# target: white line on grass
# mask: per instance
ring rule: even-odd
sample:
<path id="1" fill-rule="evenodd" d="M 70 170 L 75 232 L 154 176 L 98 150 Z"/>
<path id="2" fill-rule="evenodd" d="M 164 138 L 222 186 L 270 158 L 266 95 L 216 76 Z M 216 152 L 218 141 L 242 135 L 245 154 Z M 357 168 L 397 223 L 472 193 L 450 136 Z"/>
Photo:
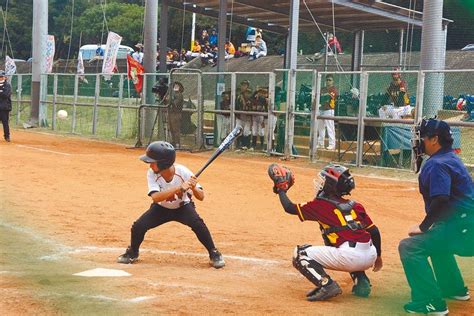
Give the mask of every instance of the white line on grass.
<path id="1" fill-rule="evenodd" d="M 57 154 L 62 155 L 69 156 L 72 154 L 66 153 L 55 151 L 39 148 L 30 146 L 22 145 L 17 144 L 16 146 L 23 148 L 31 149 L 40 151 L 45 152 Z"/>

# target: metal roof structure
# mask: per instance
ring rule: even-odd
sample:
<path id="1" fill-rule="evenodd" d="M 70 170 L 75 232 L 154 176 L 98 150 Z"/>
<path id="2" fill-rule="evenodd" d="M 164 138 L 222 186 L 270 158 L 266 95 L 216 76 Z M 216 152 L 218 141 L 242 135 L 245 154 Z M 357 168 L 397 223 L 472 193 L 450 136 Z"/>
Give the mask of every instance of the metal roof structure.
<path id="1" fill-rule="evenodd" d="M 333 25 L 338 31 L 355 32 L 361 30 L 405 29 L 409 24 L 415 27 L 422 27 L 422 13 L 402 7 L 386 3 L 380 0 L 300 0 L 299 25 L 300 29 L 312 29 L 316 26 L 313 18 L 323 30 L 333 30 Z M 229 0 L 227 6 L 228 21 L 231 14 L 233 23 L 253 26 L 274 33 L 287 34 L 290 23 L 290 0 Z M 216 18 L 218 17 L 220 0 L 193 0 L 183 1 L 169 0 L 169 6 Z M 443 24 L 449 24 L 451 20 L 443 19 Z"/>

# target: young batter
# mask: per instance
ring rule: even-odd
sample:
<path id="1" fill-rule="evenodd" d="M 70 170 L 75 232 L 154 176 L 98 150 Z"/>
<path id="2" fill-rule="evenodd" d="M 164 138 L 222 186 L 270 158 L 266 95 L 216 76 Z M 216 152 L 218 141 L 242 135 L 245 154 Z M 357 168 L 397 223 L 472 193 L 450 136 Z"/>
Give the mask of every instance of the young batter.
<path id="1" fill-rule="evenodd" d="M 169 143 L 162 141 L 155 141 L 147 147 L 146 154 L 141 156 L 141 160 L 150 164 L 147 175 L 148 183 L 148 194 L 153 201 L 149 209 L 134 222 L 131 228 L 131 243 L 124 254 L 118 257 L 117 262 L 127 264 L 132 263 L 138 259 L 140 246 L 144 239 L 145 233 L 149 230 L 171 221 L 179 222 L 191 228 L 199 240 L 205 247 L 209 253 L 210 265 L 217 269 L 224 267 L 225 263 L 221 254 L 216 248 L 211 235 L 205 223 L 196 211 L 192 196 L 202 201 L 204 197 L 203 189 L 192 172 L 183 165 L 175 164 L 176 154 L 174 147 Z"/>

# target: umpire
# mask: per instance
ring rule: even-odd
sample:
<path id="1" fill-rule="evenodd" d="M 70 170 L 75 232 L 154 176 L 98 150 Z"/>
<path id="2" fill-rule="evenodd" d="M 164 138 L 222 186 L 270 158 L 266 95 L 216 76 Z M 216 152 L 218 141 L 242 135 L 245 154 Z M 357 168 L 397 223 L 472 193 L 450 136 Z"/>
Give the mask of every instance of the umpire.
<path id="1" fill-rule="evenodd" d="M 443 121 L 430 119 L 424 120 L 415 127 L 414 150 L 420 163 L 422 154 L 429 156 L 422 168 L 419 178 L 419 189 L 424 199 L 426 215 L 421 224 L 411 227 L 408 233 L 410 237 L 402 240 L 399 245 L 400 256 L 411 291 L 412 301 L 404 306 L 405 312 L 426 314 L 447 315 L 448 309 L 444 298 L 464 301 L 469 300 L 470 296 L 455 259 L 454 255 L 465 256 L 474 256 L 474 188 L 473 181 L 468 171 L 460 159 L 452 150 L 453 139 L 449 125 Z M 431 266 L 427 258 L 431 259 Z"/>
<path id="2" fill-rule="evenodd" d="M 10 142 L 9 116 L 11 109 L 12 111 L 11 92 L 11 86 L 6 79 L 5 72 L 2 70 L 0 70 L 0 119 L 3 125 L 4 139 L 8 142 Z"/>

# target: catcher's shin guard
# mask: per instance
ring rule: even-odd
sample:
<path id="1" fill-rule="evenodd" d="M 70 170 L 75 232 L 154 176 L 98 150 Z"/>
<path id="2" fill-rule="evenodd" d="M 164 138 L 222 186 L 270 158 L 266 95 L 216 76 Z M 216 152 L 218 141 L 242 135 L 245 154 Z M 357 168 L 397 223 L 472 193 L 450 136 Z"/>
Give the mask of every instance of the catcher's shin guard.
<path id="1" fill-rule="evenodd" d="M 329 281 L 330 277 L 324 270 L 322 265 L 315 260 L 309 257 L 304 249 L 311 247 L 311 245 L 303 245 L 295 247 L 293 258 L 293 266 L 304 276 L 311 282 L 318 287 L 326 285 Z"/>

